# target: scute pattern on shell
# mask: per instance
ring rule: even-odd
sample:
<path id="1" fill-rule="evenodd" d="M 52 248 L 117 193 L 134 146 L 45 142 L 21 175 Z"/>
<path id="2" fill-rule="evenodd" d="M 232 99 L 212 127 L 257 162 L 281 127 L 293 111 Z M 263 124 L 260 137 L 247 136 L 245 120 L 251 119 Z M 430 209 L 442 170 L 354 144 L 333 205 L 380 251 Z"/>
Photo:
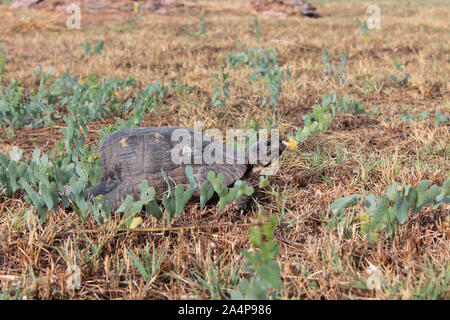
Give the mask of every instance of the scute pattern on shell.
<path id="1" fill-rule="evenodd" d="M 87 190 L 86 197 L 104 195 L 109 202 L 113 211 L 118 208 L 127 195 L 132 195 L 136 201 L 140 196 L 140 184 L 142 180 L 147 179 L 150 186 L 154 187 L 158 196 L 167 191 L 167 185 L 163 177 L 161 169 L 165 171 L 168 177 L 177 184 L 185 184 L 190 183 L 185 173 L 186 166 L 192 166 L 195 174 L 199 181 L 199 186 L 207 179 L 207 175 L 210 170 L 224 175 L 225 181 L 224 185 L 229 185 L 243 176 L 247 169 L 247 164 L 236 164 L 236 159 L 245 159 L 245 155 L 235 150 L 231 147 L 215 141 L 207 136 L 185 128 L 177 127 L 144 127 L 140 128 L 118 131 L 110 135 L 99 148 L 100 156 L 98 163 L 101 170 L 101 175 L 97 185 Z M 180 151 L 181 142 L 186 143 L 186 141 L 177 139 L 172 142 L 172 135 L 181 134 L 192 137 L 187 143 L 193 147 L 198 146 L 198 150 L 192 148 L 190 164 L 183 163 L 177 164 L 172 161 L 172 153 L 174 149 Z M 224 164 L 208 164 L 202 159 L 200 164 L 195 164 L 194 160 L 197 153 L 207 150 L 214 146 L 218 150 L 222 150 L 224 157 Z M 198 186 L 193 195 L 199 198 L 200 192 Z M 202 139 L 202 143 L 194 144 L 200 138 Z"/>

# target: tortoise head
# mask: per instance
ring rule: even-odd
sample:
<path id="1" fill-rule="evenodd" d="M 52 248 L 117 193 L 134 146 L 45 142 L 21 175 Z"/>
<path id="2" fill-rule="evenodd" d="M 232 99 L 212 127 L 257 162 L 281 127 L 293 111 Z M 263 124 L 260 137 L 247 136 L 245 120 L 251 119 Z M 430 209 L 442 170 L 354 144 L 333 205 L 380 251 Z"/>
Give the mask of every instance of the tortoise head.
<path id="1" fill-rule="evenodd" d="M 270 164 L 273 160 L 278 159 L 281 154 L 286 148 L 286 147 L 281 140 L 274 142 L 278 142 L 276 144 L 270 139 L 266 140 L 261 140 L 254 143 L 249 147 L 246 153 L 246 163 L 250 165 L 257 166 L 266 166 Z"/>

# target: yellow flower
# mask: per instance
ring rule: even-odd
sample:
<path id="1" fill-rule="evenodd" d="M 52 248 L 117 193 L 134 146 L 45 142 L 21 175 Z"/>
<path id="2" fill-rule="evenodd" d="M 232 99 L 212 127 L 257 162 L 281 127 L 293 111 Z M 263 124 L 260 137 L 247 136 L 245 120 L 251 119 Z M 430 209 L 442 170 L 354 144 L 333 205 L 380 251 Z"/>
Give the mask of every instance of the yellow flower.
<path id="1" fill-rule="evenodd" d="M 9 17 L 13 15 L 12 14 L 11 12 L 6 12 L 5 15 Z"/>
<path id="2" fill-rule="evenodd" d="M 291 137 L 290 136 L 289 141 L 290 142 L 284 144 L 290 149 L 288 150 L 292 150 L 290 151 L 294 150 L 296 147 L 297 149 L 297 142 L 295 142 L 295 139 Z"/>
<path id="3" fill-rule="evenodd" d="M 134 5 L 134 11 L 137 15 L 140 11 L 140 6 L 138 2 L 135 2 Z"/>

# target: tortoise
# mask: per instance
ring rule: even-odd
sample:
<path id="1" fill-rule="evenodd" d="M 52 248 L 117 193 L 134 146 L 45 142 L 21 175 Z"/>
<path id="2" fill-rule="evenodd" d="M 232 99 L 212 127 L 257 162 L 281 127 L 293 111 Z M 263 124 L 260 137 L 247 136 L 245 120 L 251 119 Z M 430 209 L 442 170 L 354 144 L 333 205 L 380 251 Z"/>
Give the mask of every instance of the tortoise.
<path id="1" fill-rule="evenodd" d="M 199 183 L 193 195 L 196 198 L 200 197 L 200 187 L 207 178 L 207 174 L 211 170 L 217 174 L 221 173 L 224 177 L 224 185 L 229 186 L 239 179 L 244 180 L 246 176 L 254 165 L 267 165 L 272 160 L 278 157 L 285 147 L 281 140 L 277 148 L 270 148 L 271 140 L 258 141 L 252 144 L 244 155 L 240 152 L 229 146 L 213 140 L 201 132 L 179 127 L 172 126 L 170 127 L 144 127 L 122 130 L 113 133 L 105 139 L 98 151 L 100 155 L 98 162 L 101 173 L 98 183 L 85 192 L 86 198 L 103 195 L 110 205 L 111 210 L 116 211 L 127 195 L 131 195 L 138 200 L 140 196 L 140 185 L 143 179 L 149 180 L 149 185 L 154 187 L 158 197 L 167 190 L 167 184 L 164 179 L 162 170 L 177 184 L 188 184 L 189 181 L 185 173 L 186 166 L 191 165 Z M 251 152 L 256 152 L 265 146 L 270 153 L 265 161 L 258 160 L 253 163 L 249 161 Z M 212 161 L 203 154 L 210 154 L 224 161 Z M 183 142 L 175 141 L 174 136 L 183 137 Z"/>

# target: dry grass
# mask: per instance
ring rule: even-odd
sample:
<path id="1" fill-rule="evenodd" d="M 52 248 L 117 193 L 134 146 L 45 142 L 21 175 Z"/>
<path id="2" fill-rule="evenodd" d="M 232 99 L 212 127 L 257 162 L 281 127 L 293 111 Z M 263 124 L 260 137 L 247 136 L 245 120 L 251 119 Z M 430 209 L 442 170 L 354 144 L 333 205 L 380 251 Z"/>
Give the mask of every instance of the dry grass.
<path id="1" fill-rule="evenodd" d="M 281 249 L 277 259 L 281 269 L 283 287 L 282 297 L 286 299 L 395 299 L 432 298 L 433 285 L 443 281 L 443 298 L 449 299 L 448 283 L 450 270 L 449 207 L 441 206 L 437 211 L 427 207 L 409 218 L 393 240 L 384 235 L 372 246 L 354 225 L 348 230 L 330 228 L 329 204 L 338 198 L 359 192 L 383 193 L 392 181 L 416 186 L 424 178 L 440 185 L 449 177 L 449 127 L 429 121 L 402 122 L 397 114 L 441 110 L 448 114 L 450 85 L 448 6 L 443 0 L 425 4 L 390 2 L 379 2 L 382 14 L 382 30 L 372 32 L 368 41 L 359 36 L 354 17 L 363 18 L 369 2 L 336 2 L 317 5 L 323 17 L 319 19 L 260 17 L 261 45 L 274 47 L 279 54 L 281 67 L 288 66 L 297 79 L 285 83 L 275 115 L 279 121 L 280 134 L 285 137 L 303 124 L 302 118 L 323 95 L 334 90 L 361 101 L 371 110 L 378 106 L 382 115 L 338 116 L 328 130 L 283 155 L 281 169 L 271 180 L 269 191 L 258 191 L 255 200 L 267 215 L 274 214 L 280 217 L 280 227 L 276 231 L 276 239 Z M 93 219 L 81 222 L 72 211 L 57 210 L 40 226 L 20 195 L 12 199 L 0 197 L 0 285 L 2 297 L 25 296 L 29 299 L 194 299 L 220 298 L 236 285 L 233 273 L 242 261 L 242 252 L 250 246 L 248 224 L 255 222 L 256 203 L 245 216 L 234 216 L 211 205 L 202 211 L 197 204 L 190 204 L 174 223 L 176 227 L 221 225 L 216 229 L 196 227 L 142 232 L 117 231 L 118 217 L 100 228 Z M 196 96 L 170 95 L 163 106 L 149 115 L 141 126 L 175 125 L 193 127 L 194 121 L 202 119 L 204 127 L 229 128 L 249 128 L 256 122 L 264 129 L 274 117 L 271 108 L 259 108 L 265 90 L 246 81 L 251 72 L 247 67 L 230 70 L 231 95 L 226 109 L 209 109 L 213 79 L 210 73 L 218 71 L 227 54 L 235 50 L 237 41 L 252 47 L 257 46 L 253 28 L 253 16 L 239 9 L 239 1 L 228 2 L 220 9 L 208 0 L 205 13 L 207 36 L 198 36 L 198 9 L 192 9 L 167 16 L 145 13 L 138 24 L 127 23 L 135 17 L 132 12 L 82 15 L 82 31 L 66 30 L 64 13 L 33 11 L 11 12 L 1 9 L 0 35 L 2 46 L 10 60 L 3 84 L 17 77 L 27 89 L 35 86 L 29 73 L 38 65 L 54 67 L 59 75 L 67 69 L 80 79 L 88 76 L 134 78 L 142 85 L 156 80 L 175 81 L 200 87 Z M 16 144 L 29 153 L 36 147 L 49 151 L 61 137 L 58 127 L 18 130 L 14 141 L 0 140 L 1 151 L 7 151 Z M 125 249 L 137 254 L 148 242 L 151 253 L 153 243 L 158 256 L 164 254 L 159 273 L 149 281 L 144 281 Z M 341 85 L 323 77 L 321 48 L 329 48 L 334 58 L 347 51 L 349 58 L 346 84 Z M 362 285 L 368 277 L 367 268 L 372 264 L 379 267 L 386 282 L 382 290 L 369 290 Z M 405 70 L 411 74 L 410 83 L 404 87 L 393 84 L 388 75 L 395 72 L 394 57 L 405 63 Z M 81 289 L 68 291 L 66 284 L 68 265 L 79 265 L 82 273 Z M 106 48 L 101 55 L 84 55 L 82 42 L 104 39 Z M 164 224 L 145 217 L 142 228 L 161 228 Z M 94 139 L 104 123 L 94 122 L 88 126 Z M 214 271 L 220 283 L 214 287 Z M 280 216 L 280 206 L 284 206 L 284 216 Z"/>

